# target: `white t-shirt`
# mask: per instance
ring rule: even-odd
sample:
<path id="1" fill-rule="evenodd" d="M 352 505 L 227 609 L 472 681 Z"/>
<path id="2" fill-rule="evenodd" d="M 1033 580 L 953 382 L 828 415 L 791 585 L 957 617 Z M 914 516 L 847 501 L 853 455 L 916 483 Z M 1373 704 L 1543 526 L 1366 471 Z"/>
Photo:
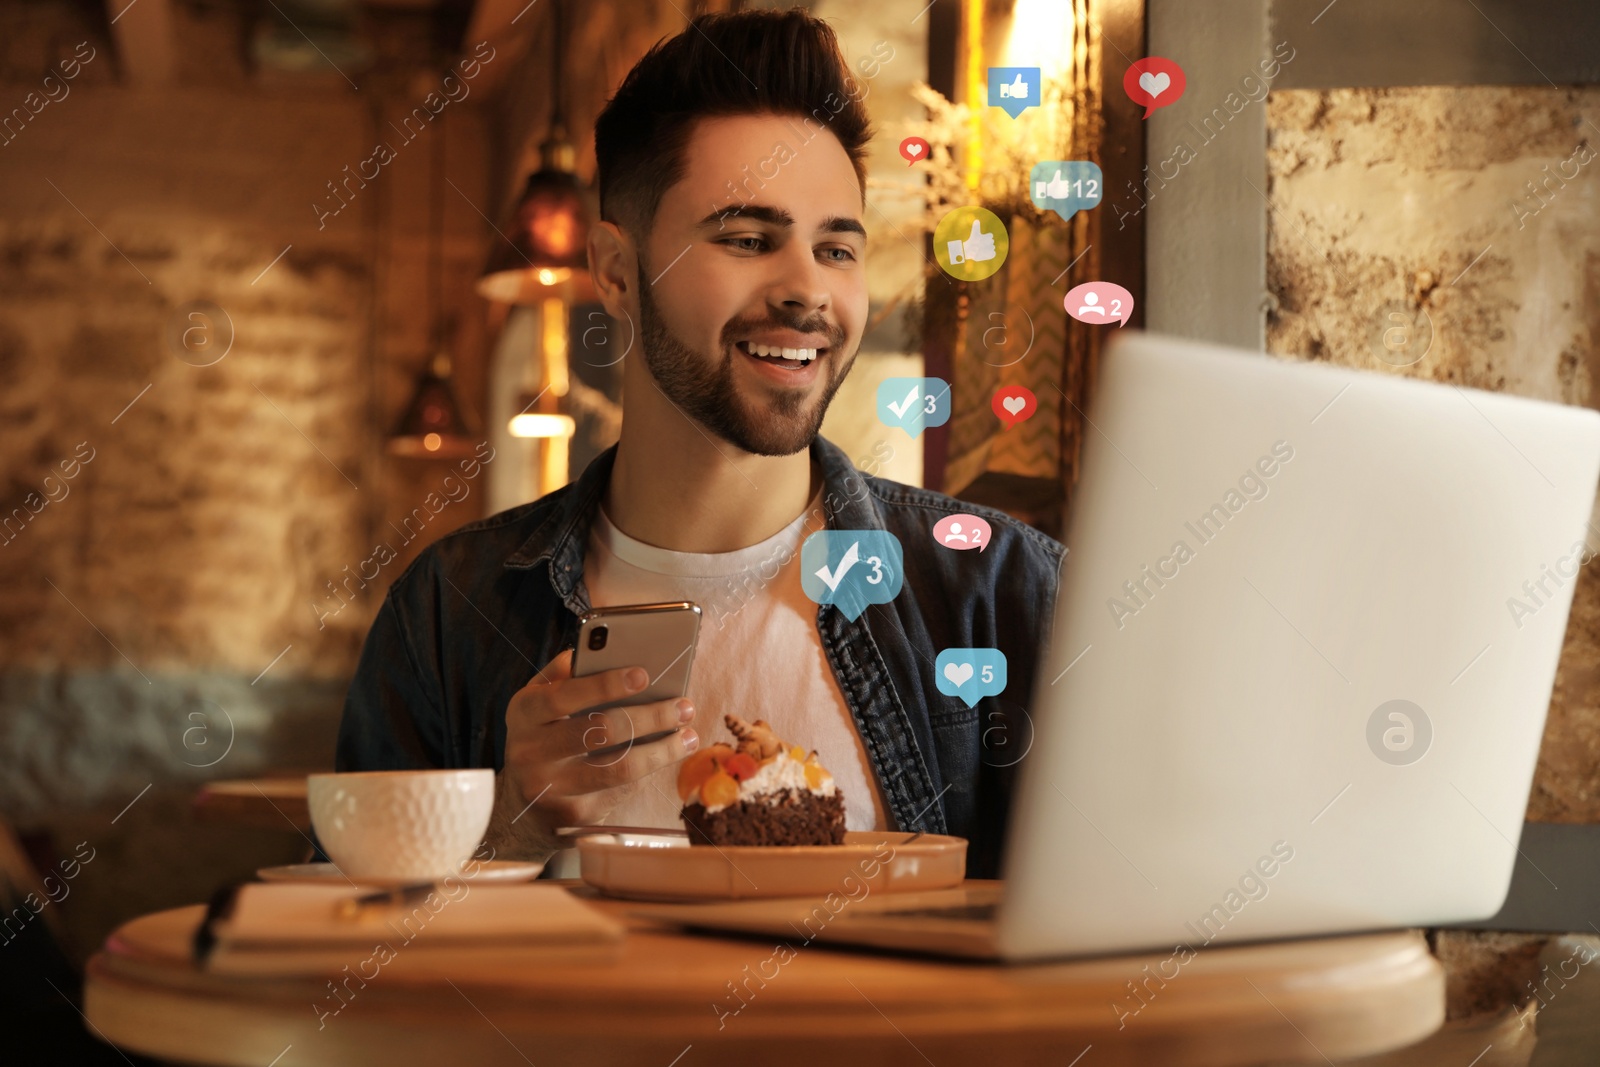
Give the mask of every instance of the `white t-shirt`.
<path id="1" fill-rule="evenodd" d="M 726 553 L 680 553 L 645 544 L 617 530 L 600 507 L 590 532 L 583 577 L 593 608 L 688 599 L 703 610 L 687 695 L 697 707 L 692 725 L 705 747 L 719 741 L 735 741 L 722 719 L 726 711 L 749 721 L 764 719 L 780 738 L 808 750 L 814 749 L 844 795 L 847 830 L 887 830 L 881 793 L 854 720 L 823 650 L 816 624 L 817 604 L 808 598 L 801 587 L 799 551 L 807 514 L 820 514 L 820 492 L 803 513 L 779 533 L 758 544 Z M 619 825 L 682 827 L 676 783 L 679 764 L 674 763 L 637 782 L 637 788 L 604 821 Z"/>

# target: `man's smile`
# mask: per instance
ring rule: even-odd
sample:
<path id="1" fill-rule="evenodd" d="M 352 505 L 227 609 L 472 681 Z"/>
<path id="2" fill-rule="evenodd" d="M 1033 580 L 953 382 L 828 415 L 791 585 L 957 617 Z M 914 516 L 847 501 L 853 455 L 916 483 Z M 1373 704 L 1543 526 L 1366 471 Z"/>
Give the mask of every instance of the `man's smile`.
<path id="1" fill-rule="evenodd" d="M 775 326 L 755 328 L 732 343 L 733 347 L 743 355 L 769 372 L 782 370 L 777 380 L 789 385 L 807 384 L 817 376 L 812 369 L 820 365 L 822 357 L 834 350 L 838 339 L 823 330 L 805 330 Z"/>
<path id="2" fill-rule="evenodd" d="M 742 362 L 747 362 L 769 379 L 791 386 L 808 384 L 816 378 L 824 357 L 832 351 L 828 346 L 783 346 L 751 341 L 739 341 L 732 347 L 743 356 Z"/>

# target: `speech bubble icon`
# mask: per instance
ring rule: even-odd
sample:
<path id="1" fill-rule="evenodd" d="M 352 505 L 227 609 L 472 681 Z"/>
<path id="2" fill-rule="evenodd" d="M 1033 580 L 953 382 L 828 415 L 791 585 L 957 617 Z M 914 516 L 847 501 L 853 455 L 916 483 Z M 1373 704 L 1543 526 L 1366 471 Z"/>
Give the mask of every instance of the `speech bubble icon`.
<path id="1" fill-rule="evenodd" d="M 984 519 L 969 512 L 945 517 L 935 524 L 932 531 L 938 545 L 960 551 L 976 549 L 982 552 L 988 547 L 992 534 L 990 524 Z"/>
<path id="2" fill-rule="evenodd" d="M 1014 120 L 1022 111 L 1039 105 L 1041 100 L 1041 67 L 989 67 L 988 72 L 988 105 L 1004 109 Z"/>
<path id="3" fill-rule="evenodd" d="M 824 530 L 812 534 L 803 542 L 801 550 L 801 576 L 803 592 L 815 603 L 834 606 L 853 622 L 871 604 L 889 602 L 901 591 L 903 577 L 903 548 L 895 535 L 883 530 Z"/>
<path id="4" fill-rule="evenodd" d="M 908 162 L 908 166 L 927 160 L 931 153 L 931 146 L 928 141 L 920 137 L 906 137 L 900 144 L 899 149 L 900 153 Z"/>
<path id="5" fill-rule="evenodd" d="M 1078 321 L 1091 324 L 1104 324 L 1115 320 L 1119 326 L 1125 325 L 1131 315 L 1134 305 L 1134 299 L 1128 290 L 1117 284 L 1103 281 L 1093 281 L 1080 284 L 1068 292 L 1064 298 L 1064 308 L 1069 315 Z"/>
<path id="6" fill-rule="evenodd" d="M 1004 653 L 995 648 L 953 648 L 940 651 L 935 660 L 936 688 L 943 694 L 960 698 L 973 708 L 983 696 L 999 695 L 1006 687 L 1007 662 Z"/>
<path id="7" fill-rule="evenodd" d="M 1037 400 L 1035 394 L 1026 387 L 1018 385 L 1010 385 L 997 390 L 993 395 L 991 403 L 992 409 L 1008 429 L 1018 423 L 1031 417 L 1037 409 Z"/>
<path id="8" fill-rule="evenodd" d="M 1035 164 L 1030 173 L 1029 191 L 1032 202 L 1040 211 L 1055 211 L 1064 220 L 1070 220 L 1078 211 L 1092 209 L 1100 204 L 1103 194 L 1103 178 L 1101 170 L 1095 163 L 1087 161 L 1046 161 Z"/>
<path id="9" fill-rule="evenodd" d="M 880 421 L 889 426 L 901 428 L 914 438 L 927 428 L 944 425 L 950 419 L 950 385 L 941 378 L 916 378 L 896 377 L 884 379 L 880 384 L 877 393 L 877 411 Z"/>
<path id="10" fill-rule="evenodd" d="M 1183 95 L 1186 85 L 1185 73 L 1175 61 L 1161 57 L 1152 56 L 1135 61 L 1130 65 L 1123 78 L 1124 90 L 1133 102 L 1146 109 L 1143 118 L 1147 119 L 1155 109 L 1173 104 Z"/>

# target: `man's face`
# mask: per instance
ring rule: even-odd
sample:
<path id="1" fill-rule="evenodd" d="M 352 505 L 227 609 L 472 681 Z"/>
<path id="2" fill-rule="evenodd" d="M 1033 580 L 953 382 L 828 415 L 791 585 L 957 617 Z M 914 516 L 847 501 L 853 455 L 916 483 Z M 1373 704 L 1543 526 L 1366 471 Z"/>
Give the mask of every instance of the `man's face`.
<path id="1" fill-rule="evenodd" d="M 647 366 L 665 397 L 714 433 L 749 453 L 788 456 L 808 447 L 820 428 L 828 403 L 849 370 L 859 345 L 867 311 L 861 188 L 849 158 L 836 138 L 815 120 L 762 115 L 701 119 L 686 144 L 684 177 L 664 194 L 640 260 L 641 341 Z"/>

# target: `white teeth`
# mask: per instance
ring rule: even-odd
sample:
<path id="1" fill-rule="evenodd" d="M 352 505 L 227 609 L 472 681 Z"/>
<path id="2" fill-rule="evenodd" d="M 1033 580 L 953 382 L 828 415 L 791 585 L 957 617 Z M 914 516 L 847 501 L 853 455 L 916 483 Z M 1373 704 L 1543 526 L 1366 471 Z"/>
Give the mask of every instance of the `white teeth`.
<path id="1" fill-rule="evenodd" d="M 819 349 L 809 348 L 788 348 L 747 342 L 746 347 L 748 352 L 753 356 L 773 358 L 785 358 L 793 360 L 808 361 L 815 359 L 819 353 Z"/>

